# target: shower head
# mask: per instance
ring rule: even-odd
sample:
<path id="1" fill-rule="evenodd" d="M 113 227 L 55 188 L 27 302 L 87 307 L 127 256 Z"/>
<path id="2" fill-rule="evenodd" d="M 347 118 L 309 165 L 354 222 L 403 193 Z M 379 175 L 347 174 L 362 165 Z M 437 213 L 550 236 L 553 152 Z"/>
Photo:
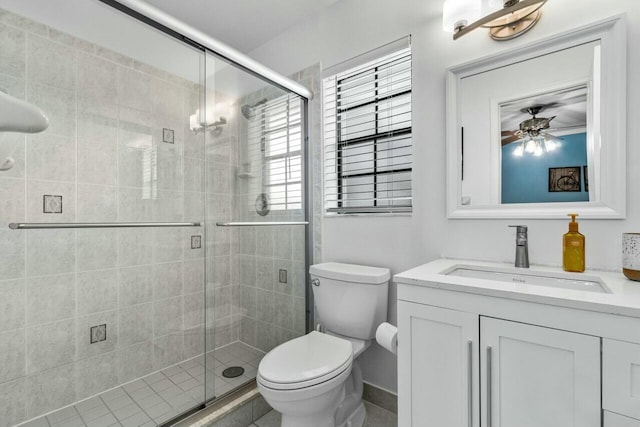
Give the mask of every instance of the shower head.
<path id="1" fill-rule="evenodd" d="M 0 132 L 38 133 L 44 131 L 49 126 L 49 122 L 43 111 L 33 105 L 0 91 Z"/>
<path id="2" fill-rule="evenodd" d="M 255 108 L 267 102 L 267 98 L 263 98 L 263 99 L 259 101 L 253 105 L 250 105 L 246 104 L 241 107 L 241 111 L 243 115 L 246 119 L 248 119 L 253 115 Z"/>

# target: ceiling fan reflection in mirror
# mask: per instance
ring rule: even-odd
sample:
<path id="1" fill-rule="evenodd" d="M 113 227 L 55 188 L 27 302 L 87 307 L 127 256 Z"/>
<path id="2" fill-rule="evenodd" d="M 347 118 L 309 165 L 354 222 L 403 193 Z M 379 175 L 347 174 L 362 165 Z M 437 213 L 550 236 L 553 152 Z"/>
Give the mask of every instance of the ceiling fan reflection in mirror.
<path id="1" fill-rule="evenodd" d="M 550 124 L 557 116 L 545 117 L 537 117 L 541 112 L 547 109 L 557 107 L 559 103 L 553 103 L 544 105 L 533 105 L 519 110 L 523 113 L 528 113 L 531 117 L 519 123 L 519 129 L 502 131 L 502 146 L 515 142 L 520 141 L 520 142 L 513 152 L 514 156 L 521 157 L 526 153 L 536 156 L 540 156 L 547 152 L 553 151 L 560 147 L 562 139 L 550 133 L 554 131 L 567 130 L 558 128 L 551 128 Z"/>
<path id="2" fill-rule="evenodd" d="M 587 123 L 587 107 L 588 89 L 586 84 L 581 83 L 547 92 L 515 100 L 500 104 L 501 124 L 501 143 L 502 147 L 513 143 L 513 156 L 520 157 L 526 155 L 541 156 L 545 153 L 559 149 L 565 136 L 586 131 Z"/>

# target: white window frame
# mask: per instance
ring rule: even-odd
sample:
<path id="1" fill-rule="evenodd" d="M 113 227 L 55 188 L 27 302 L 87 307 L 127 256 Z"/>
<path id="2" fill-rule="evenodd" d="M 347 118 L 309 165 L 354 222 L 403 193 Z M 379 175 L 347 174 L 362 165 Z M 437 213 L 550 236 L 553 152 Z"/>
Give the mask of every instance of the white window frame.
<path id="1" fill-rule="evenodd" d="M 412 154 L 408 154 L 409 164 L 397 169 L 386 167 L 383 171 L 374 160 L 374 166 L 371 172 L 364 172 L 359 175 L 373 177 L 373 192 L 370 206 L 343 206 L 349 202 L 340 184 L 342 179 L 352 177 L 343 173 L 341 169 L 341 152 L 351 144 L 356 144 L 365 141 L 371 141 L 374 159 L 378 145 L 396 136 L 404 136 L 409 139 L 412 137 L 412 123 L 401 129 L 378 133 L 379 120 L 376 115 L 375 131 L 367 136 L 353 140 L 340 140 L 338 114 L 343 113 L 339 109 L 337 86 L 342 78 L 352 78 L 358 74 L 374 71 L 376 81 L 378 77 L 378 69 L 398 57 L 411 59 L 410 38 L 403 39 L 365 54 L 361 57 L 336 66 L 338 71 L 324 73 L 323 86 L 323 103 L 324 163 L 323 167 L 325 190 L 325 212 L 328 215 L 347 214 L 412 213 L 412 198 L 413 186 L 410 177 L 408 187 L 409 196 L 387 199 L 390 204 L 378 205 L 378 194 L 377 183 L 378 177 L 394 173 L 412 176 Z M 373 94 L 373 101 L 349 107 L 350 110 L 368 104 L 376 106 L 397 96 L 408 96 L 410 111 L 412 88 L 411 82 L 407 91 L 393 95 L 378 97 L 378 87 Z M 412 150 L 412 142 L 407 145 Z"/>

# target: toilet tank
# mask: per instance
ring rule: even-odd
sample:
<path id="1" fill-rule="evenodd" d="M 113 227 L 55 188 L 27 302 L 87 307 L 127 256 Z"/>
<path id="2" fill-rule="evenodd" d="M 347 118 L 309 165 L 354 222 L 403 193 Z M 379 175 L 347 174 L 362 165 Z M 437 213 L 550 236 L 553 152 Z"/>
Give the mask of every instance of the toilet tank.
<path id="1" fill-rule="evenodd" d="M 316 309 L 323 325 L 328 331 L 349 337 L 366 340 L 373 339 L 378 325 L 387 319 L 388 285 L 391 272 L 386 268 L 382 268 L 340 263 L 323 263 L 310 266 L 310 273 Z"/>

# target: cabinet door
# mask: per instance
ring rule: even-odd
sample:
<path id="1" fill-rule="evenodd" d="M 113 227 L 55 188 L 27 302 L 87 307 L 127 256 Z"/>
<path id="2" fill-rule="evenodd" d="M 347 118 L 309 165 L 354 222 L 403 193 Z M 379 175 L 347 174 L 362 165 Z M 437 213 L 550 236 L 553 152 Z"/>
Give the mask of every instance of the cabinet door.
<path id="1" fill-rule="evenodd" d="M 614 413 L 608 411 L 604 411 L 603 427 L 640 427 L 640 420 L 638 420 L 627 417 Z"/>
<path id="2" fill-rule="evenodd" d="M 479 326 L 478 315 L 407 302 L 398 301 L 398 347 L 399 425 L 405 427 L 479 427 L 478 410 L 478 330 Z"/>
<path id="3" fill-rule="evenodd" d="M 629 343 L 607 339 L 603 339 L 603 408 L 633 418 L 640 419 L 640 344 Z"/>
<path id="4" fill-rule="evenodd" d="M 600 338 L 491 318 L 481 317 L 481 385 L 483 427 L 564 427 L 568 426 L 601 427 L 600 376 Z"/>

